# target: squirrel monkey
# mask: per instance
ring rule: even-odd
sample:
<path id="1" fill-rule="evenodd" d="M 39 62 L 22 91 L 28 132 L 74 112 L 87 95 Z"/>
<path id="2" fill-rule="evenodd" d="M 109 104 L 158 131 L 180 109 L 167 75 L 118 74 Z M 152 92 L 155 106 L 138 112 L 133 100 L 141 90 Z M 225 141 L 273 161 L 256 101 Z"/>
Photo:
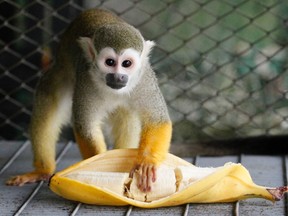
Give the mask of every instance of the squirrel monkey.
<path id="1" fill-rule="evenodd" d="M 82 155 L 84 159 L 106 151 L 106 147 L 101 127 L 103 120 L 108 119 L 113 123 L 112 132 L 116 148 L 139 147 L 138 154 L 134 167 L 129 175 L 137 174 L 139 181 L 139 189 L 143 191 L 150 191 L 152 182 L 156 181 L 156 168 L 164 160 L 169 148 L 172 130 L 172 126 L 164 99 L 159 89 L 154 72 L 149 63 L 149 52 L 155 44 L 151 41 L 145 41 L 140 32 L 136 29 L 108 11 L 97 9 L 92 9 L 81 13 L 70 25 L 61 39 L 55 65 L 42 76 L 36 90 L 31 125 L 31 139 L 34 156 L 35 171 L 14 177 L 7 181 L 7 185 L 18 185 L 48 179 L 55 170 L 55 145 L 62 127 L 72 119 L 73 130 Z"/>

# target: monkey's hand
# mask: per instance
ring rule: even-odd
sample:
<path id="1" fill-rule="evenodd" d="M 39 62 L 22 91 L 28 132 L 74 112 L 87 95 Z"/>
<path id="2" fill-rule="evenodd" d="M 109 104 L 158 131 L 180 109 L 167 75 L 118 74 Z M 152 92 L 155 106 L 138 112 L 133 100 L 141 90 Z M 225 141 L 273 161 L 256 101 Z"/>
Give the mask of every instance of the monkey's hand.
<path id="1" fill-rule="evenodd" d="M 6 185 L 13 186 L 23 186 L 23 185 L 28 183 L 32 183 L 44 180 L 49 180 L 49 179 L 51 176 L 51 174 L 44 173 L 40 173 L 36 171 L 28 173 L 25 174 L 12 177 L 8 180 L 6 181 Z"/>
<path id="2" fill-rule="evenodd" d="M 156 172 L 157 168 L 156 165 L 147 163 L 142 163 L 134 166 L 132 170 L 130 172 L 130 176 L 132 179 L 133 175 L 136 179 L 137 183 L 137 187 L 143 192 L 147 192 L 151 191 L 151 187 L 152 183 L 156 181 L 157 175 L 156 177 Z"/>
<path id="3" fill-rule="evenodd" d="M 172 131 L 172 125 L 170 121 L 165 123 L 152 125 L 148 125 L 143 128 L 141 136 L 139 149 L 137 159 L 136 157 L 136 162 L 130 173 L 130 177 L 135 176 L 137 181 L 138 187 L 142 192 L 148 192 L 153 190 L 152 186 L 154 182 L 155 182 L 157 178 L 156 173 L 157 168 L 165 159 L 168 153 Z"/>

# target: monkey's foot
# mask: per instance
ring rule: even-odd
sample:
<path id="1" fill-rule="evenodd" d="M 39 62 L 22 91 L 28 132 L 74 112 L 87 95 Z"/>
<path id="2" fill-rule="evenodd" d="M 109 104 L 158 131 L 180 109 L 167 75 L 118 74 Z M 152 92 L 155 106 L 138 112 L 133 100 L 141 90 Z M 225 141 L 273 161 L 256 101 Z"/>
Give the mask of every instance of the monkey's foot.
<path id="1" fill-rule="evenodd" d="M 32 172 L 21 175 L 16 176 L 12 177 L 8 180 L 6 181 L 6 185 L 13 186 L 23 186 L 23 185 L 28 183 L 32 183 L 44 180 L 44 181 L 49 180 L 49 179 L 51 176 L 51 174 L 44 173 L 40 173 L 35 171 L 36 172 Z"/>
<path id="2" fill-rule="evenodd" d="M 156 169 L 157 171 L 156 165 L 152 164 L 141 164 L 139 165 L 134 166 L 134 167 L 130 172 L 130 177 L 133 177 L 134 174 L 137 180 L 137 187 L 143 192 L 147 192 L 151 191 L 151 187 L 152 183 L 156 181 Z"/>

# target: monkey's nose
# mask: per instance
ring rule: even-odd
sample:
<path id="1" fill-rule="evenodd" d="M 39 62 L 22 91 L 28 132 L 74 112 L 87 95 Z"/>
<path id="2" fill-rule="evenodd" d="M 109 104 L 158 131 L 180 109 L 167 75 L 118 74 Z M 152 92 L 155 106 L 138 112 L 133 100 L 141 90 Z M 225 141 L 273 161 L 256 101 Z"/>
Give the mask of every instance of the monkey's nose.
<path id="1" fill-rule="evenodd" d="M 124 74 L 114 73 L 110 73 L 106 75 L 106 82 L 107 86 L 108 86 L 114 89 L 120 89 L 126 86 L 126 85 L 128 81 L 128 75 Z"/>

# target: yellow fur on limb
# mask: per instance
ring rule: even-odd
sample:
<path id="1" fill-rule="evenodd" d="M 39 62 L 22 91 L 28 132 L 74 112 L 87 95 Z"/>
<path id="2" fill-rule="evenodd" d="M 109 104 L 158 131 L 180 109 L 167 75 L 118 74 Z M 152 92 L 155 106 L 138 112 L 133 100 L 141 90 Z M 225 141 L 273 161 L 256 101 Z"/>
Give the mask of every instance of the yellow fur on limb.
<path id="1" fill-rule="evenodd" d="M 169 149 L 172 131 L 172 124 L 169 120 L 168 122 L 152 125 L 149 125 L 145 126 L 142 130 L 140 141 L 140 144 L 136 164 L 144 164 L 142 163 L 158 165 L 163 161 L 165 160 L 167 154 Z"/>

